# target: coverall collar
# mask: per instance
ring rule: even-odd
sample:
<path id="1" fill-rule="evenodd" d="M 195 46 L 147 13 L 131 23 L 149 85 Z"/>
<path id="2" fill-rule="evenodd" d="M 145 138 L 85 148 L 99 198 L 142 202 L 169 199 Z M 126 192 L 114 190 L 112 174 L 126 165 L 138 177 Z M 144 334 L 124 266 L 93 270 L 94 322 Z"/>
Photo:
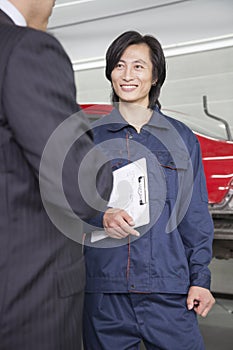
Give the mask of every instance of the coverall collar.
<path id="1" fill-rule="evenodd" d="M 129 126 L 130 124 L 123 118 L 118 109 L 114 108 L 111 114 L 111 124 L 110 122 L 107 129 L 110 131 L 115 132 L 116 132 L 123 129 L 124 128 Z M 153 127 L 161 129 L 169 129 L 169 126 L 167 122 L 163 116 L 156 107 L 154 110 L 152 115 L 148 123 L 143 126 L 146 127 Z"/>

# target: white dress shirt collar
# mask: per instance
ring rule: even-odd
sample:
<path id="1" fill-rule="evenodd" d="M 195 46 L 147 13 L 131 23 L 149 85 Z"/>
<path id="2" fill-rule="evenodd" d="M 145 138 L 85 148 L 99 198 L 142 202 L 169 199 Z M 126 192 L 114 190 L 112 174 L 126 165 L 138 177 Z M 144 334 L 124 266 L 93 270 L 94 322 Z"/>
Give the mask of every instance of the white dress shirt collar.
<path id="1" fill-rule="evenodd" d="M 13 4 L 7 0 L 0 0 L 0 8 L 5 14 L 9 16 L 16 25 L 23 26 L 27 26 L 27 24 L 25 19 L 23 16 Z"/>

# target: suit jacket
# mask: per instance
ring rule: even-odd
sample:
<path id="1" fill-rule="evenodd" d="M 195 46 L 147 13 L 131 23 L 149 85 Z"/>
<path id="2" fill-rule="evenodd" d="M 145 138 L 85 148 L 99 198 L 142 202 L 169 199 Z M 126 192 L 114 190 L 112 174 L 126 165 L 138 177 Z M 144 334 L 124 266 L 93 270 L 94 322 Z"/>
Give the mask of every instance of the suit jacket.
<path id="1" fill-rule="evenodd" d="M 83 133 L 79 140 L 74 141 L 65 155 L 62 173 L 63 187 L 68 206 L 63 208 L 63 200 L 59 201 L 56 178 L 56 164 L 50 169 L 54 158 L 58 159 L 70 134 L 63 129 L 64 141 L 60 135 L 55 146 L 45 159 L 49 171 L 42 170 L 41 184 L 45 183 L 44 198 L 42 203 L 39 185 L 39 175 L 40 163 L 46 143 L 57 128 L 71 115 L 80 110 L 77 104 L 73 73 L 70 61 L 59 42 L 49 34 L 31 29 L 17 26 L 0 10 L 0 193 L 1 197 L 0 206 L 0 350 L 76 350 L 81 349 L 81 322 L 83 295 L 85 280 L 84 264 L 79 236 L 69 239 L 65 229 L 71 227 L 78 234 L 82 234 L 81 227 L 74 218 L 75 214 L 84 218 L 94 216 L 99 208 L 103 209 L 104 204 L 98 207 L 100 201 L 97 193 L 93 193 L 92 184 L 93 178 L 91 174 L 97 172 L 95 150 L 83 170 L 85 180 L 80 189 L 77 185 L 77 172 L 85 154 L 93 148 L 91 132 L 84 133 L 90 127 L 85 118 L 78 115 L 72 122 L 72 130 Z M 108 165 L 101 167 L 97 177 L 97 186 L 101 195 L 108 200 L 112 185 L 112 175 Z M 85 195 L 93 202 L 88 205 Z"/>

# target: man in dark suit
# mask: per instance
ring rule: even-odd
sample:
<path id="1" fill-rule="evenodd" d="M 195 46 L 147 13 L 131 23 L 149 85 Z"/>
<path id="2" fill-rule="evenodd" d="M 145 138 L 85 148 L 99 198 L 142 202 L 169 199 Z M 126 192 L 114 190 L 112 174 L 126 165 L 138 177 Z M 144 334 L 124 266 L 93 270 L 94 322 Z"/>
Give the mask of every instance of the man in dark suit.
<path id="1" fill-rule="evenodd" d="M 62 170 L 62 185 L 68 205 L 63 207 L 63 201 L 59 202 L 56 174 L 56 162 L 62 152 L 63 142 L 66 148 L 70 130 L 65 128 L 58 138 L 54 154 L 46 153 L 44 167 L 40 167 L 42 155 L 51 135 L 56 135 L 56 130 L 76 112 L 80 110 L 75 101 L 76 94 L 71 63 L 64 50 L 56 39 L 44 32 L 54 4 L 54 0 L 0 0 L 0 194 L 1 198 L 0 205 L 0 350 L 81 350 L 81 333 L 83 294 L 85 279 L 84 263 L 79 235 L 72 240 L 67 237 L 70 228 L 80 234 L 81 226 L 77 217 L 90 218 L 103 209 L 104 203 L 101 198 L 108 200 L 112 185 L 112 175 L 108 165 L 100 166 L 102 159 L 98 161 L 95 149 L 82 169 L 82 176 L 78 178 L 78 171 L 84 157 L 93 147 L 91 134 L 87 132 L 89 125 L 83 117 L 79 115 L 71 121 L 73 133 L 81 135 L 78 141 L 72 142 L 64 160 L 64 166 Z M 92 173 L 96 174 L 98 191 L 93 191 L 93 178 Z M 46 186 L 42 191 L 44 198 L 42 203 L 39 182 Z M 55 212 L 59 214 L 53 217 L 47 215 Z"/>

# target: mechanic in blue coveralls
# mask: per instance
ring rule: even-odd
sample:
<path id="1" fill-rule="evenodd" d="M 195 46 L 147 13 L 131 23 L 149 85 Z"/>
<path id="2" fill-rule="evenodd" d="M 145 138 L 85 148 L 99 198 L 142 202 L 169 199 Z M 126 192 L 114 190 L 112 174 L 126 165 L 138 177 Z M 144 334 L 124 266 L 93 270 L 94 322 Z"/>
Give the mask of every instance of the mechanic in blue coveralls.
<path id="1" fill-rule="evenodd" d="M 156 38 L 131 31 L 122 34 L 112 42 L 106 54 L 106 76 L 112 86 L 112 102 L 115 107 L 111 113 L 94 123 L 94 131 L 95 143 L 101 147 L 112 162 L 112 168 L 115 170 L 142 157 L 146 158 L 149 189 L 150 222 L 140 227 L 135 227 L 134 218 L 126 211 L 127 203 L 120 208 L 109 207 L 103 215 L 92 222 L 92 233 L 87 233 L 85 248 L 87 279 L 84 315 L 84 346 L 86 350 L 139 350 L 141 339 L 147 349 L 180 350 L 204 350 L 204 343 L 198 327 L 197 314 L 205 317 L 215 302 L 210 290 L 210 272 L 208 268 L 212 255 L 213 223 L 208 210 L 208 199 L 199 143 L 192 131 L 182 123 L 163 114 L 160 109 L 159 96 L 166 74 L 165 60 L 162 48 Z M 108 238 L 92 241 L 93 230 L 101 230 L 101 226 Z"/>

